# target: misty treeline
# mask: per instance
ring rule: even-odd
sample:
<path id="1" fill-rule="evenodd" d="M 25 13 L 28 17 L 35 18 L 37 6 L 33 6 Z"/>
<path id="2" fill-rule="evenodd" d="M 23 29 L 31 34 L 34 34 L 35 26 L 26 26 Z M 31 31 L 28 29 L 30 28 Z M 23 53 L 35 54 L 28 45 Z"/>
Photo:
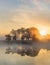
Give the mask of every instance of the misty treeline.
<path id="1" fill-rule="evenodd" d="M 29 28 L 22 28 L 24 27 L 21 28 L 16 30 L 12 29 L 9 34 L 5 35 L 7 41 L 8 39 L 9 41 L 12 40 L 29 40 L 38 41 L 40 38 L 40 34 L 37 28 L 33 27 Z"/>

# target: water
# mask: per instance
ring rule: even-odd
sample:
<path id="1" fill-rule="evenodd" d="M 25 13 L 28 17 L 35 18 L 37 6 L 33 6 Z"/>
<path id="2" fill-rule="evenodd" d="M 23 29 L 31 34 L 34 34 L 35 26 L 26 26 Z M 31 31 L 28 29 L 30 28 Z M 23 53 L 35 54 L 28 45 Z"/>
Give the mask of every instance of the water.
<path id="1" fill-rule="evenodd" d="M 47 49 L 48 47 L 45 48 L 40 48 L 40 47 L 37 48 L 37 46 L 34 44 L 34 48 L 33 45 L 28 45 L 27 44 L 25 45 L 25 44 L 11 44 L 11 43 L 10 44 L 5 44 L 6 43 L 0 42 L 0 65 L 50 65 L 50 50 L 49 49 Z M 9 51 L 10 51 L 10 53 L 6 53 L 7 52 L 7 49 L 10 49 Z M 35 51 L 35 55 L 34 55 L 34 51 L 33 50 L 37 51 L 37 55 Z M 33 53 L 33 56 L 32 53 Z M 29 52 L 27 53 L 27 52 Z M 49 46 L 49 45 L 48 45 Z M 40 48 L 40 49 L 39 48 Z M 30 51 L 29 51 L 30 50 Z M 23 52 L 22 52 L 23 51 Z M 23 55 L 22 55 L 23 54 Z"/>

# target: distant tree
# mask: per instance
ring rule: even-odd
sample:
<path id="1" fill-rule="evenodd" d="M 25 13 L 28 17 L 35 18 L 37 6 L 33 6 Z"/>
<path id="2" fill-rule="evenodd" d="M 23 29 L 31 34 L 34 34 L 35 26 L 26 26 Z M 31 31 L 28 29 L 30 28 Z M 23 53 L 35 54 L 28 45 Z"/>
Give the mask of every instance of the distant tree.
<path id="1" fill-rule="evenodd" d="M 16 40 L 17 37 L 20 36 L 21 33 L 21 37 L 20 37 L 23 41 L 24 39 L 29 40 L 30 38 L 34 41 L 37 41 L 38 39 L 39 32 L 37 28 L 33 27 L 29 28 L 26 28 L 26 29 L 22 27 L 22 28 L 15 30 L 13 28 L 11 32 L 10 32 L 12 35 L 13 40 Z M 9 40 L 11 39 L 11 36 L 10 35 L 6 35 L 6 39 Z"/>
<path id="2" fill-rule="evenodd" d="M 21 32 L 21 30 L 19 29 L 17 29 L 17 33 L 20 34 Z"/>
<path id="3" fill-rule="evenodd" d="M 29 30 L 31 29 L 27 28 L 26 31 L 27 35 L 26 33 L 26 38 L 29 40 L 31 38 L 31 34 Z"/>
<path id="4" fill-rule="evenodd" d="M 13 28 L 11 32 L 9 32 L 13 35 L 16 35 L 16 32 Z"/>
<path id="5" fill-rule="evenodd" d="M 22 34 L 25 32 L 25 28 L 20 28 L 22 29 L 17 29 L 17 31 L 20 35 L 21 32 Z"/>
<path id="6" fill-rule="evenodd" d="M 8 34 L 9 35 L 5 35 L 7 41 L 10 41 L 11 40 L 11 36 Z"/>
<path id="7" fill-rule="evenodd" d="M 31 37 L 29 30 L 30 29 L 26 29 L 24 33 L 21 38 L 22 40 L 27 39 L 25 40 L 29 40 Z"/>
<path id="8" fill-rule="evenodd" d="M 33 40 L 33 41 L 37 41 L 38 39 L 39 32 L 37 28 L 33 27 L 29 29 L 31 36 Z"/>
<path id="9" fill-rule="evenodd" d="M 13 40 L 16 40 L 16 36 L 13 36 Z"/>

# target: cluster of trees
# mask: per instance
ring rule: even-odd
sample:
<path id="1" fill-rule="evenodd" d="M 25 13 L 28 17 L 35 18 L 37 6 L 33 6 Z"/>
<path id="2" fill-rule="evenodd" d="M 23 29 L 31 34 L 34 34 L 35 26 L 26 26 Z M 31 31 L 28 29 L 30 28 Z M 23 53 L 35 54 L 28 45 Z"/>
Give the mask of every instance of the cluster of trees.
<path id="1" fill-rule="evenodd" d="M 39 35 L 38 29 L 34 27 L 30 28 L 25 28 L 27 29 L 23 28 L 15 30 L 13 28 L 10 32 L 10 34 L 5 35 L 6 39 L 6 40 L 10 41 L 11 40 L 17 40 L 19 36 L 21 39 L 22 40 L 37 40 L 37 38 L 38 40 L 37 35 Z"/>

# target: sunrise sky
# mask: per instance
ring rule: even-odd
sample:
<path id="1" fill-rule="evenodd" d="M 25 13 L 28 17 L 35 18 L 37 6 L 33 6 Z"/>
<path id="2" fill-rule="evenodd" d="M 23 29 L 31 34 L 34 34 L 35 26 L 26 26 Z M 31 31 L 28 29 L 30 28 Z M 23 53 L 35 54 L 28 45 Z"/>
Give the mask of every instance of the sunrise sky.
<path id="1" fill-rule="evenodd" d="M 44 30 L 48 33 L 50 33 L 50 0 L 0 0 L 0 35 L 5 35 L 3 34 L 10 33 L 8 32 L 12 29 L 16 29 L 22 27 L 26 27 L 24 28 L 31 27 L 36 27 L 40 30 Z"/>

